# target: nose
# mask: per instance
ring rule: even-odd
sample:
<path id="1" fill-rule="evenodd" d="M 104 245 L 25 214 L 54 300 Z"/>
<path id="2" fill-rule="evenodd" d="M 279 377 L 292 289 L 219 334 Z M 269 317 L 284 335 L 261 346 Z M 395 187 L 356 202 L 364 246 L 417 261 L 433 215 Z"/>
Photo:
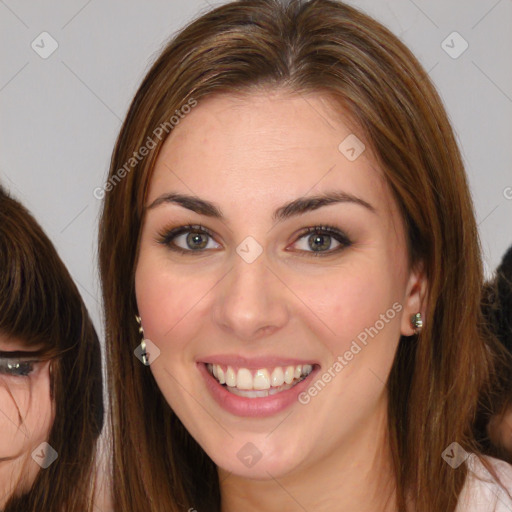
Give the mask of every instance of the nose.
<path id="1" fill-rule="evenodd" d="M 219 284 L 213 310 L 214 322 L 231 336 L 241 340 L 254 341 L 261 337 L 270 335 L 282 328 L 288 320 L 289 314 L 287 303 L 286 287 L 275 271 L 268 266 L 268 261 L 264 251 L 255 261 L 249 263 L 235 253 L 232 269 Z"/>

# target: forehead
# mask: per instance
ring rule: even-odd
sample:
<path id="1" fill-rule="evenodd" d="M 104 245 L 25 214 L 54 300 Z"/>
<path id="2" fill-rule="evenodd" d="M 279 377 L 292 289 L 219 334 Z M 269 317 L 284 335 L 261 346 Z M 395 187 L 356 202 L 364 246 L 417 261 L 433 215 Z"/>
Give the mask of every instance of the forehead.
<path id="1" fill-rule="evenodd" d="M 298 196 L 335 189 L 367 198 L 373 205 L 389 203 L 389 192 L 382 173 L 370 151 L 368 143 L 354 121 L 340 110 L 329 97 L 318 94 L 295 94 L 279 91 L 269 91 L 237 95 L 217 95 L 198 101 L 198 105 L 181 120 L 164 143 L 153 172 L 146 204 L 153 202 L 161 193 L 171 190 L 195 195 L 218 202 L 230 201 L 239 203 L 240 198 L 273 205 Z M 359 144 L 357 151 L 366 146 L 357 159 L 347 158 L 346 142 Z"/>

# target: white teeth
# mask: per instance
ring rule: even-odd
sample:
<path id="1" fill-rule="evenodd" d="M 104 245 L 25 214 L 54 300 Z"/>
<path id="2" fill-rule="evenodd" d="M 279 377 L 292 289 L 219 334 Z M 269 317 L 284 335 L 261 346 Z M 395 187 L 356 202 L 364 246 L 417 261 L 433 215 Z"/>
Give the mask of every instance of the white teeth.
<path id="1" fill-rule="evenodd" d="M 210 374 L 212 374 L 220 384 L 226 384 L 227 389 L 232 392 L 241 396 L 252 397 L 259 397 L 271 395 L 290 388 L 298 382 L 309 375 L 313 369 L 313 365 L 309 364 L 283 367 L 276 367 L 271 371 L 265 368 L 262 368 L 255 371 L 244 368 L 238 368 L 236 371 L 232 366 L 227 366 L 225 371 L 221 365 L 215 364 L 207 364 L 207 368 Z"/>
<path id="2" fill-rule="evenodd" d="M 290 384 L 294 379 L 295 372 L 295 368 L 292 366 L 288 366 L 285 371 L 284 376 L 285 383 Z"/>
<path id="3" fill-rule="evenodd" d="M 235 387 L 237 383 L 237 381 L 235 373 L 232 367 L 228 366 L 227 369 L 225 377 L 227 387 L 228 386 Z"/>
<path id="4" fill-rule="evenodd" d="M 285 383 L 284 382 L 284 373 L 282 368 L 280 367 L 276 367 L 273 371 L 271 375 L 271 383 L 272 387 L 276 387 L 280 386 Z"/>
<path id="5" fill-rule="evenodd" d="M 309 375 L 312 371 L 313 368 L 312 365 L 306 364 L 308 365 L 303 365 L 302 370 L 302 375 L 306 375 L 305 376 Z"/>
<path id="6" fill-rule="evenodd" d="M 241 390 L 236 387 L 227 387 L 226 389 L 232 393 L 242 397 L 251 398 L 257 398 L 270 396 L 286 390 L 291 388 L 294 384 L 284 384 L 284 385 L 274 388 L 267 389 L 263 390 Z"/>
<path id="7" fill-rule="evenodd" d="M 250 370 L 243 368 L 238 370 L 236 387 L 239 389 L 243 389 L 248 390 L 253 389 L 253 379 Z"/>
<path id="8" fill-rule="evenodd" d="M 265 369 L 259 369 L 256 373 L 253 379 L 253 388 L 256 390 L 262 390 L 270 388 L 270 379 L 269 372 Z"/>

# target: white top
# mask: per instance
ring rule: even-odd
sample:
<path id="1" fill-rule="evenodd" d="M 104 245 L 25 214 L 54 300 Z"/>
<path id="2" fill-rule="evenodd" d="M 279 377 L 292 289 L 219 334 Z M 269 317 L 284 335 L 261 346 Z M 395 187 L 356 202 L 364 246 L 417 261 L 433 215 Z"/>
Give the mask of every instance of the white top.
<path id="1" fill-rule="evenodd" d="M 512 512 L 512 498 L 508 496 L 505 490 L 495 481 L 491 475 L 485 468 L 476 455 L 471 454 L 466 461 L 469 471 L 463 488 L 459 496 L 459 500 L 455 512 Z M 484 458 L 491 463 L 506 490 L 512 497 L 512 465 L 493 457 L 485 456 Z"/>

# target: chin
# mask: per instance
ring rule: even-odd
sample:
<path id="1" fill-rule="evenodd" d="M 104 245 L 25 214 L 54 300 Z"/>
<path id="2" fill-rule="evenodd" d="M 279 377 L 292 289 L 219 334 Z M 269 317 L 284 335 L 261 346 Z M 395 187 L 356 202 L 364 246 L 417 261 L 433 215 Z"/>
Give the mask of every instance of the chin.
<path id="1" fill-rule="evenodd" d="M 294 472 L 304 465 L 305 457 L 305 451 L 301 445 L 287 436 L 288 442 L 284 441 L 285 437 L 276 437 L 273 441 L 267 432 L 252 436 L 248 439 L 247 435 L 236 437 L 224 443 L 216 443 L 210 449 L 205 450 L 217 466 L 227 472 L 241 477 L 259 480 L 267 480 L 273 478 L 280 478 Z M 218 446 L 222 446 L 221 451 Z"/>

